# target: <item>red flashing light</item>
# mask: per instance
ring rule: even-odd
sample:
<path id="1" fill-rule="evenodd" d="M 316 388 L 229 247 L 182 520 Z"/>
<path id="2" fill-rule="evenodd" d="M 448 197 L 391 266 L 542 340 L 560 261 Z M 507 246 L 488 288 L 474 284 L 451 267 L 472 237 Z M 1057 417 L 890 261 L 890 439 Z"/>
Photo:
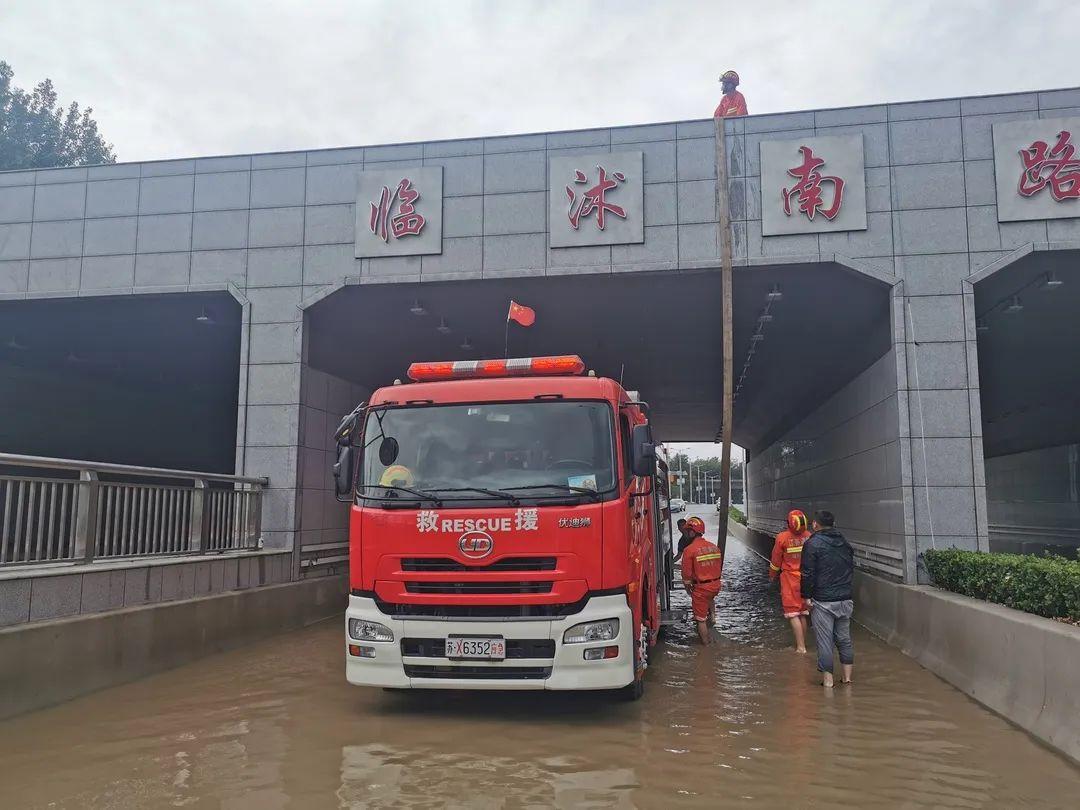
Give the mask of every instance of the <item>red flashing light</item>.
<path id="1" fill-rule="evenodd" d="M 579 375 L 585 371 L 584 361 L 577 355 L 558 356 L 496 360 L 430 362 L 413 363 L 409 366 L 407 374 L 414 382 L 477 378 L 493 378 L 515 376 Z"/>

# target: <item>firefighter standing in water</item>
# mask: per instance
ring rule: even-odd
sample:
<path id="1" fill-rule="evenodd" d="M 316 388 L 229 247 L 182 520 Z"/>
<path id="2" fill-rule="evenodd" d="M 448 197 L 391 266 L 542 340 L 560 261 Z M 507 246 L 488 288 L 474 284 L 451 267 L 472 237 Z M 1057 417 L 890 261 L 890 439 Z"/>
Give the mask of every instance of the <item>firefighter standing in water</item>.
<path id="1" fill-rule="evenodd" d="M 801 510 L 791 510 L 787 517 L 787 529 L 777 534 L 772 552 L 769 575 L 771 580 L 780 579 L 781 602 L 784 617 L 789 619 L 794 633 L 796 649 L 798 653 L 806 653 L 805 641 L 807 630 L 808 605 L 801 595 L 801 562 L 803 546 L 811 535 L 806 515 Z"/>
<path id="2" fill-rule="evenodd" d="M 722 553 L 718 547 L 704 538 L 705 524 L 700 517 L 692 517 L 687 520 L 686 531 L 691 541 L 684 551 L 682 559 L 682 578 L 687 591 L 691 596 L 692 611 L 699 637 L 704 645 L 709 644 L 708 626 L 713 616 L 713 603 L 721 588 Z"/>
<path id="3" fill-rule="evenodd" d="M 714 118 L 717 118 L 748 115 L 745 97 L 735 88 L 741 83 L 737 71 L 730 70 L 721 75 L 720 80 L 722 87 L 723 96 L 714 113 Z"/>

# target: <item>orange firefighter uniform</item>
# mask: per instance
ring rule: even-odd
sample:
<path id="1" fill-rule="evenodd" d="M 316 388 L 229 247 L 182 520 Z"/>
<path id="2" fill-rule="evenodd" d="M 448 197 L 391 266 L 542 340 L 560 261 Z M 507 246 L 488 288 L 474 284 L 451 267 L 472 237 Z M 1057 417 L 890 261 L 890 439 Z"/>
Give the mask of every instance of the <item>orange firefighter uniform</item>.
<path id="1" fill-rule="evenodd" d="M 691 597 L 694 619 L 699 622 L 707 621 L 712 611 L 713 603 L 721 588 L 722 555 L 718 547 L 699 535 L 687 547 L 682 556 L 682 578 Z M 700 519 L 695 519 L 703 531 L 704 525 Z"/>
<path id="2" fill-rule="evenodd" d="M 787 529 L 777 535 L 771 556 L 770 579 L 780 578 L 781 599 L 784 618 L 810 614 L 805 602 L 801 595 L 801 556 L 804 544 L 811 536 L 805 514 L 799 510 L 791 510 L 787 517 Z"/>
<path id="3" fill-rule="evenodd" d="M 746 100 L 738 90 L 732 89 L 732 93 L 725 93 L 722 98 L 714 113 L 714 118 L 721 117 L 744 116 L 748 115 Z M 734 71 L 726 71 L 720 78 L 721 83 L 728 82 L 737 87 L 740 82 L 739 75 Z"/>

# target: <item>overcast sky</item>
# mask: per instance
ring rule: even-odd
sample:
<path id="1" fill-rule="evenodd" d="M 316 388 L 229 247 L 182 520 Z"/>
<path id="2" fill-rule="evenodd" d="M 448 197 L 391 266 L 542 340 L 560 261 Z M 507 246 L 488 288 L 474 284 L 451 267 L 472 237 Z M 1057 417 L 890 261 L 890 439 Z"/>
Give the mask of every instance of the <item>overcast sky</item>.
<path id="1" fill-rule="evenodd" d="M 811 2 L 636 0 L 409 0 L 331 2 L 199 0 L 184 3 L 117 0 L 3 0 L 0 4 L 0 58 L 14 66 L 17 84 L 27 88 L 46 76 L 53 79 L 63 100 L 89 104 L 121 161 L 364 144 L 664 121 L 709 116 L 719 98 L 718 74 L 729 67 L 739 70 L 751 113 L 1080 85 L 1077 34 L 1080 29 L 1080 0 L 864 1 Z"/>

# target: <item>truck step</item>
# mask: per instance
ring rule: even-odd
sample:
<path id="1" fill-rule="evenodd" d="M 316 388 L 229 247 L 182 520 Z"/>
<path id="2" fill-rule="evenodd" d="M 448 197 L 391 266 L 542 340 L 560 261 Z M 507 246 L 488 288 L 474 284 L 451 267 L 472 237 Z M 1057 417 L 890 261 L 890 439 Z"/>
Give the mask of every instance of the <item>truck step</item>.
<path id="1" fill-rule="evenodd" d="M 670 609 L 661 611 L 661 626 L 667 626 L 679 623 L 682 621 L 685 615 L 685 609 Z"/>

